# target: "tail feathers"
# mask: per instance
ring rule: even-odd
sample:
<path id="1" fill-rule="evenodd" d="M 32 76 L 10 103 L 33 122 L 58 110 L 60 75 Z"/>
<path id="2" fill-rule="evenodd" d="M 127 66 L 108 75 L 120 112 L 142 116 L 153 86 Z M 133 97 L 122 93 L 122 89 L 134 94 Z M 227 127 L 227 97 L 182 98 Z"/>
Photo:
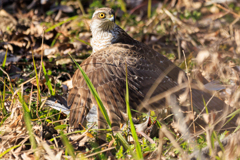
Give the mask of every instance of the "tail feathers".
<path id="1" fill-rule="evenodd" d="M 72 126 L 74 126 L 74 128 L 78 128 L 81 122 L 82 123 L 83 123 L 90 108 L 90 106 L 88 102 L 87 101 L 89 98 L 89 90 L 86 90 L 82 88 L 76 88 L 76 87 L 72 89 L 69 95 L 68 101 L 68 105 L 71 106 L 70 118 L 69 118 L 71 127 Z"/>
<path id="2" fill-rule="evenodd" d="M 213 113 L 214 122 L 215 126 L 215 129 L 220 130 L 229 129 L 227 130 L 232 130 L 236 128 L 237 126 L 236 122 L 237 120 L 237 116 L 236 116 L 229 121 L 226 125 L 224 125 L 226 121 L 230 118 L 226 118 L 228 114 L 230 114 L 233 110 L 223 102 L 223 101 L 216 97 L 212 96 L 209 94 L 205 92 L 199 90 L 193 89 L 192 92 L 193 107 L 199 111 L 199 113 L 206 113 L 207 110 L 210 114 Z M 205 100 L 205 105 L 204 103 Z"/>

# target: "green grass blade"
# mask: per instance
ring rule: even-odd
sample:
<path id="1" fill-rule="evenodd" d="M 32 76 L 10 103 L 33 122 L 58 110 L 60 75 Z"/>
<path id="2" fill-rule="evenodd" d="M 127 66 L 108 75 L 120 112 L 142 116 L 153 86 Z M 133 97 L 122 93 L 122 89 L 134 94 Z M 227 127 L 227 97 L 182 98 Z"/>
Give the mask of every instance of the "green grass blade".
<path id="1" fill-rule="evenodd" d="M 3 152 L 1 153 L 0 154 L 0 159 L 2 157 L 10 151 L 22 145 L 17 145 L 15 146 L 14 146 L 10 148 L 9 148 Z"/>
<path id="2" fill-rule="evenodd" d="M 58 33 L 57 34 L 51 44 L 51 47 L 53 47 L 56 42 L 57 38 L 62 34 Z"/>
<path id="3" fill-rule="evenodd" d="M 78 38 L 74 38 L 74 39 L 83 43 L 87 45 L 91 46 L 91 44 L 83 40 Z"/>
<path id="4" fill-rule="evenodd" d="M 152 17 L 151 16 L 151 7 L 152 3 L 151 0 L 148 0 L 148 18 Z"/>
<path id="5" fill-rule="evenodd" d="M 232 118 L 236 115 L 240 113 L 240 109 L 237 110 L 227 116 L 227 118 L 231 117 Z"/>
<path id="6" fill-rule="evenodd" d="M 229 118 L 227 122 L 225 122 L 225 124 L 223 126 L 225 126 L 228 122 L 230 122 L 235 116 L 240 113 L 240 109 L 237 110 L 227 116 L 227 118 Z M 239 129 L 239 126 L 235 130 L 234 132 L 236 132 Z M 229 117 L 230 117 L 230 118 Z"/>
<path id="7" fill-rule="evenodd" d="M 204 97 L 202 97 L 203 99 L 204 106 L 206 110 L 206 113 L 209 114 L 208 107 L 207 109 L 206 103 Z"/>
<path id="8" fill-rule="evenodd" d="M 66 148 L 68 154 L 69 153 L 72 157 L 74 160 L 76 156 L 75 156 L 73 147 L 70 143 L 68 139 L 64 134 L 63 131 L 60 131 L 61 139 L 63 143 Z"/>
<path id="9" fill-rule="evenodd" d="M 34 132 L 33 134 L 31 123 L 30 112 L 21 94 L 21 92 L 16 93 L 18 94 L 19 100 L 22 105 L 22 106 L 24 113 L 24 120 L 26 127 L 28 131 L 28 133 L 30 137 L 30 142 L 33 149 L 36 149 L 37 146 L 36 143 L 34 136 Z"/>
<path id="10" fill-rule="evenodd" d="M 118 132 L 116 135 L 119 139 L 123 145 L 123 146 L 125 149 L 130 151 L 130 154 L 135 158 L 133 159 L 137 159 L 137 158 L 136 154 L 134 154 L 129 145 L 123 136 Z"/>
<path id="11" fill-rule="evenodd" d="M 110 128 L 111 128 L 111 124 L 110 119 L 104 106 L 103 105 L 103 104 L 96 90 L 90 80 L 86 74 L 80 66 L 73 58 L 70 54 L 69 54 L 72 59 L 77 66 L 78 68 L 81 72 L 90 90 L 94 97 L 95 98 L 100 110 L 102 113 L 106 121 Z"/>
<path id="12" fill-rule="evenodd" d="M 32 52 L 33 63 L 36 76 L 35 74 L 36 78 L 36 81 L 37 85 L 38 97 L 40 103 L 41 101 L 40 92 L 39 81 L 37 71 L 35 62 L 34 58 L 34 54 Z"/>
<path id="13" fill-rule="evenodd" d="M 3 68 L 1 69 L 5 69 L 6 62 L 7 58 L 8 48 L 7 48 L 4 58 L 2 65 L 3 66 L 0 66 L 1 67 Z M 0 77 L 4 76 L 3 75 L 3 73 L 0 69 Z"/>
<path id="14" fill-rule="evenodd" d="M 2 119 L 0 123 L 0 128 L 2 126 L 5 121 L 10 115 L 9 113 L 8 115 L 7 115 L 4 117 Z"/>
<path id="15" fill-rule="evenodd" d="M 123 136 L 122 136 L 118 131 L 116 135 L 122 143 L 125 149 L 126 149 L 130 150 L 130 146 L 129 145 Z"/>
<path id="16" fill-rule="evenodd" d="M 80 16 L 77 16 L 79 15 L 75 16 L 69 18 L 64 21 L 58 23 L 52 26 L 45 30 L 45 34 L 46 33 L 56 28 L 57 27 L 61 26 L 63 24 L 68 22 L 72 20 L 74 20 Z"/>
<path id="17" fill-rule="evenodd" d="M 219 145 L 222 151 L 224 152 L 225 150 L 222 143 L 221 142 L 215 131 L 213 131 L 213 133 L 218 142 Z"/>
<path id="18" fill-rule="evenodd" d="M 125 12 L 126 14 L 127 11 L 125 3 L 123 0 L 118 0 L 118 2 L 120 5 L 121 10 Z"/>
<path id="19" fill-rule="evenodd" d="M 126 101 L 127 111 L 129 122 L 130 120 L 130 126 L 132 135 L 135 142 L 136 150 L 137 158 L 139 159 L 143 159 L 143 156 L 140 143 L 139 142 L 137 134 L 135 128 L 134 124 L 132 120 L 132 118 L 129 102 L 129 93 L 128 86 L 127 67 L 127 63 L 126 66 L 126 99 L 125 97 Z"/>
<path id="20" fill-rule="evenodd" d="M 2 65 L 3 68 L 5 68 L 7 58 L 8 48 L 7 48 L 4 59 Z"/>
<path id="21" fill-rule="evenodd" d="M 50 81 L 48 76 L 43 62 L 42 61 L 42 66 L 44 74 L 46 81 L 46 85 L 47 83 L 48 89 L 49 89 L 52 96 L 56 95 L 55 94 L 55 92 L 52 87 L 51 82 L 52 81 Z"/>
<path id="22" fill-rule="evenodd" d="M 79 7 L 83 15 L 85 15 L 84 7 L 83 6 L 81 2 L 81 0 L 78 0 Z"/>
<path id="23" fill-rule="evenodd" d="M 210 137 L 211 146 L 214 150 L 215 144 L 214 145 L 215 140 L 214 135 L 212 133 Z"/>
<path id="24" fill-rule="evenodd" d="M 2 95 L 1 105 L 2 107 L 1 106 L 3 114 L 6 115 L 7 113 L 7 112 L 4 106 L 5 99 L 5 95 L 6 91 L 5 93 L 6 85 L 6 81 L 4 78 L 4 83 Z"/>
<path id="25" fill-rule="evenodd" d="M 240 126 L 240 125 L 238 126 L 237 126 L 233 133 L 234 133 L 239 130 Z"/>

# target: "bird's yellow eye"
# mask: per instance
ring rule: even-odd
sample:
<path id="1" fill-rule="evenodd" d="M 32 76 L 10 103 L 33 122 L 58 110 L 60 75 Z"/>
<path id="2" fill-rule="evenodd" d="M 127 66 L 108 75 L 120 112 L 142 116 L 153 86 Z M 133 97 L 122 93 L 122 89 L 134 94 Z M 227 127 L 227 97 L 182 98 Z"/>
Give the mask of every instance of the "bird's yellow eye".
<path id="1" fill-rule="evenodd" d="M 106 16 L 106 14 L 104 13 L 99 13 L 99 18 L 105 18 Z"/>

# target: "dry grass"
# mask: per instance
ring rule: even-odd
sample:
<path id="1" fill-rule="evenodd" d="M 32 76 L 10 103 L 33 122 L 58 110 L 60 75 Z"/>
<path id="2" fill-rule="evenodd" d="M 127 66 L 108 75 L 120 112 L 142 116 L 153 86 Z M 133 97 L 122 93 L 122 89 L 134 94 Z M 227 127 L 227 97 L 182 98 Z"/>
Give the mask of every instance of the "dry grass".
<path id="1" fill-rule="evenodd" d="M 151 114 L 151 126 L 144 126 L 152 131 L 139 135 L 142 152 L 145 159 L 152 158 L 166 159 L 177 158 L 187 159 L 200 157 L 200 159 L 239 159 L 239 132 L 233 128 L 231 123 L 226 123 L 230 113 L 235 112 L 230 115 L 236 122 L 238 115 L 240 92 L 239 88 L 240 60 L 240 30 L 239 13 L 240 3 L 213 3 L 209 6 L 210 1 L 204 3 L 185 0 L 175 4 L 176 0 L 162 4 L 155 1 L 148 1 L 136 6 L 124 3 L 125 7 L 108 2 L 107 6 L 118 8 L 116 13 L 120 21 L 116 21 L 134 38 L 147 44 L 166 56 L 177 65 L 186 71 L 189 82 L 180 75 L 179 79 L 180 85 L 154 97 L 150 98 L 154 88 L 154 84 L 143 104 L 148 105 L 163 98 L 167 98 L 168 104 L 166 110 L 162 110 L 161 117 Z M 106 136 L 109 143 L 98 146 L 95 140 L 96 132 L 93 125 L 78 131 L 73 131 L 68 125 L 68 117 L 63 113 L 49 108 L 46 104 L 48 97 L 53 98 L 57 104 L 65 105 L 66 89 L 61 84 L 68 80 L 66 73 L 71 76 L 76 68 L 72 62 L 67 61 L 68 57 L 67 53 L 71 53 L 78 61 L 84 60 L 92 50 L 89 46 L 90 31 L 86 22 L 89 22 L 92 10 L 88 3 L 84 4 L 73 1 L 62 1 L 62 5 L 70 6 L 78 13 L 82 13 L 79 19 L 61 10 L 53 11 L 46 6 L 27 9 L 23 7 L 28 3 L 22 2 L 22 16 L 17 12 L 10 14 L 0 11 L 0 20 L 5 22 L 0 27 L 0 60 L 2 65 L 0 73 L 0 100 L 1 104 L 0 121 L 0 159 L 85 159 L 102 159 L 113 158 L 130 159 L 133 155 L 117 137 L 107 130 Z M 191 98 L 187 100 L 188 96 L 196 87 L 218 97 L 227 104 L 220 116 L 205 101 L 207 107 L 202 110 L 195 110 L 191 103 Z M 133 152 L 137 151 L 127 127 L 121 132 Z M 15 22 L 4 21 L 8 19 L 17 19 L 21 25 L 20 17 L 24 17 L 27 29 L 17 26 Z M 178 103 L 172 94 L 184 88 L 188 88 Z M 192 106 L 187 110 L 179 112 L 182 105 Z M 124 16 L 119 8 L 127 8 L 127 12 Z M 159 131 L 154 129 L 156 124 L 162 125 Z M 34 55 L 36 68 L 33 67 L 32 55 Z M 43 34 L 45 27 L 50 28 L 49 32 Z M 204 121 L 208 125 L 202 126 L 198 121 Z M 41 10 L 51 11 L 46 16 Z M 161 81 L 164 75 L 161 75 L 155 85 Z M 8 52 L 6 60 L 1 54 Z M 41 65 L 45 66 L 48 75 L 42 69 Z M 18 31 L 18 36 L 15 36 L 15 31 Z M 38 11 L 40 16 L 34 13 Z M 21 59 L 16 60 L 19 55 Z M 8 6 L 7 2 L 3 7 Z M 154 136 L 150 135 L 155 131 Z M 46 23 L 37 23 L 42 21 Z M 55 24 L 57 28 L 52 27 Z"/>

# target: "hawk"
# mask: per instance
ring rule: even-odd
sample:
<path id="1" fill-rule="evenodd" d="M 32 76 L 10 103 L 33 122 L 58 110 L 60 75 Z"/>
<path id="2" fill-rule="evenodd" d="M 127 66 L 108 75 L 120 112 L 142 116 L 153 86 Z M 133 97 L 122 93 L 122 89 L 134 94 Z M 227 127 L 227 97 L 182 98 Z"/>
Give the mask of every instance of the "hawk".
<path id="1" fill-rule="evenodd" d="M 93 84 L 99 95 L 109 115 L 113 131 L 119 130 L 120 121 L 127 121 L 125 95 L 126 91 L 126 65 L 127 67 L 127 71 L 130 101 L 129 102 L 131 109 L 141 112 L 145 112 L 158 109 L 165 105 L 165 99 L 158 100 L 148 105 L 141 105 L 149 90 L 160 75 L 164 74 L 166 69 L 174 65 L 173 69 L 169 72 L 166 75 L 156 87 L 153 93 L 149 98 L 153 97 L 170 89 L 179 85 L 178 75 L 183 72 L 180 68 L 176 66 L 168 59 L 143 43 L 135 40 L 131 37 L 121 28 L 115 23 L 115 16 L 114 11 L 110 8 L 100 8 L 95 11 L 92 17 L 90 27 L 92 34 L 91 45 L 93 49 L 92 55 L 84 61 L 80 65 L 87 75 Z M 71 106 L 70 117 L 70 124 L 76 127 L 85 120 L 87 114 L 93 105 L 98 106 L 88 87 L 79 69 L 77 70 L 72 79 L 73 87 L 69 94 L 67 105 Z M 204 108 L 203 97 L 207 103 L 208 99 L 210 101 L 208 105 L 218 111 L 222 111 L 224 107 L 224 102 L 217 98 L 213 97 L 209 94 L 196 89 L 192 89 L 192 100 L 193 106 L 201 110 Z M 106 128 L 106 123 L 99 109 L 98 110 L 98 128 Z M 185 91 L 183 89 L 174 93 L 177 97 Z M 135 116 L 135 111 L 131 113 Z"/>

